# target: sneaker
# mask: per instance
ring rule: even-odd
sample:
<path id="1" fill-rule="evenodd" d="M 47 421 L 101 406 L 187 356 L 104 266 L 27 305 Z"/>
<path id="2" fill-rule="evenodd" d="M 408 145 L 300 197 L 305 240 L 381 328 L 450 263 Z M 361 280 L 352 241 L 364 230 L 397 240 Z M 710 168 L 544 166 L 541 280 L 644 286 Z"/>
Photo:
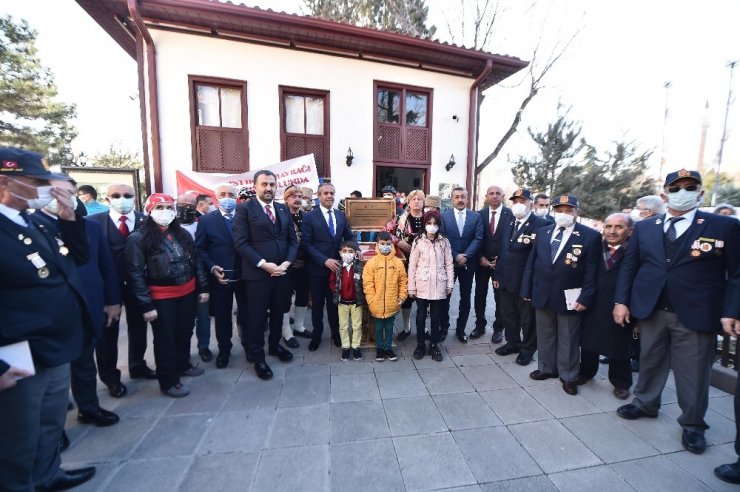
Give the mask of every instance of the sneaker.
<path id="1" fill-rule="evenodd" d="M 363 360 L 363 356 L 361 350 L 358 348 L 354 348 L 352 351 L 352 356 L 355 361 Z"/>
<path id="2" fill-rule="evenodd" d="M 376 349 L 376 361 L 380 362 L 385 360 L 385 351 L 382 349 L 378 349 L 380 348 Z"/>
<path id="3" fill-rule="evenodd" d="M 410 331 L 404 331 L 406 330 L 402 331 L 397 335 L 397 341 L 401 342 L 405 340 L 410 334 Z"/>
<path id="4" fill-rule="evenodd" d="M 341 360 L 344 361 L 350 361 L 351 359 L 351 350 L 348 348 L 344 348 L 346 349 L 342 349 Z"/>
<path id="5" fill-rule="evenodd" d="M 183 377 L 195 377 L 203 375 L 205 371 L 202 368 L 194 366 L 191 365 L 188 369 L 182 372 L 181 375 Z"/>
<path id="6" fill-rule="evenodd" d="M 417 346 L 413 354 L 413 357 L 418 360 L 422 359 L 426 354 L 426 349 L 424 345 L 417 345 Z"/>
<path id="7" fill-rule="evenodd" d="M 439 362 L 443 360 L 443 356 L 440 349 L 439 349 L 438 345 L 432 345 L 431 347 L 430 345 L 430 350 L 431 356 L 433 360 Z"/>
<path id="8" fill-rule="evenodd" d="M 190 390 L 185 384 L 178 383 L 168 389 L 161 392 L 162 393 L 173 398 L 181 398 L 190 395 Z"/>
<path id="9" fill-rule="evenodd" d="M 385 352 L 385 356 L 388 360 L 392 361 L 396 361 L 398 358 L 397 356 L 392 349 L 386 349 Z"/>

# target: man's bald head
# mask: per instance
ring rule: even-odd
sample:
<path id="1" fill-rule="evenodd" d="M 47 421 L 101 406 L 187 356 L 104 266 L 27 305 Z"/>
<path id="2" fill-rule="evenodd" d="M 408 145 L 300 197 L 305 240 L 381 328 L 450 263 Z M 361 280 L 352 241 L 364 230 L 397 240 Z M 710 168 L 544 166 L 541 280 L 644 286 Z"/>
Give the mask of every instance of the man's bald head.
<path id="1" fill-rule="evenodd" d="M 633 222 L 629 215 L 621 212 L 609 215 L 604 222 L 603 236 L 608 245 L 613 247 L 620 245 L 625 242 L 630 235 L 632 231 Z"/>

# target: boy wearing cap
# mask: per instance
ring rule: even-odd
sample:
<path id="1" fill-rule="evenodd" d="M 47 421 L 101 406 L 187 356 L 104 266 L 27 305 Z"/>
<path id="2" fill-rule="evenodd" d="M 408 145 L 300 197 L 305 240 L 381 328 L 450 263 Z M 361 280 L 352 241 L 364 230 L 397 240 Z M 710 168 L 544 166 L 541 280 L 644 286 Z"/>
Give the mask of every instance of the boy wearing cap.
<path id="1" fill-rule="evenodd" d="M 622 325 L 634 318 L 639 320 L 641 342 L 640 369 L 632 403 L 619 408 L 617 413 L 620 417 L 631 420 L 646 416 L 656 418 L 661 402 L 661 395 L 670 367 L 674 370 L 678 403 L 682 412 L 677 420 L 683 429 L 682 444 L 687 451 L 698 454 L 705 451 L 704 431 L 708 427 L 704 419 L 708 404 L 708 390 L 717 334 L 722 328 L 729 334 L 740 334 L 740 224 L 733 219 L 702 212 L 697 208 L 703 195 L 701 174 L 682 169 L 667 175 L 662 196 L 667 206 L 667 213 L 637 222 L 626 251 L 617 285 L 613 315 L 616 323 Z"/>

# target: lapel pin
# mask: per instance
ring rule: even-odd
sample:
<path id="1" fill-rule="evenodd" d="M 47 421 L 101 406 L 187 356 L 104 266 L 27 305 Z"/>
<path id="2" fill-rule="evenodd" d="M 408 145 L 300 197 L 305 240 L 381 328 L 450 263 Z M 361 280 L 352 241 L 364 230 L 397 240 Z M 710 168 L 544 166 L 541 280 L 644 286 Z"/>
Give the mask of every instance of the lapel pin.
<path id="1" fill-rule="evenodd" d="M 697 219 L 696 223 L 698 224 L 702 224 L 704 221 L 704 219 L 702 218 L 698 218 L 700 219 Z"/>

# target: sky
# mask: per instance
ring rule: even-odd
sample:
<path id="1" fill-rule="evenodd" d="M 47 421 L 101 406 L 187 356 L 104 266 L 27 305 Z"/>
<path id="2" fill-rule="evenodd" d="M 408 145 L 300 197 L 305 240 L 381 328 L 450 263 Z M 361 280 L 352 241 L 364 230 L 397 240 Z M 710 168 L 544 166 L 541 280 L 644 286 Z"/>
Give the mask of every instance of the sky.
<path id="1" fill-rule="evenodd" d="M 665 157 L 667 171 L 682 168 L 696 169 L 703 121 L 708 123 L 704 170 L 714 169 L 721 139 L 730 78 L 729 61 L 740 60 L 739 2 L 735 0 L 501 0 L 494 36 L 486 50 L 531 61 L 533 50 L 538 46 L 534 67 L 538 67 L 551 51 L 578 33 L 564 55 L 545 79 L 544 87 L 528 107 L 517 132 L 492 167 L 487 179 L 510 179 L 509 166 L 520 155 L 536 153 L 526 129 L 542 130 L 556 118 L 558 107 L 568 108 L 568 117 L 582 124 L 582 136 L 599 149 L 608 150 L 616 140 L 634 141 L 640 149 L 653 151 L 649 172 L 657 176 L 661 157 Z M 72 0 L 2 0 L 0 13 L 26 19 L 39 33 L 37 43 L 42 63 L 53 71 L 61 100 L 77 104 L 79 137 L 73 142 L 73 152 L 89 155 L 105 152 L 111 145 L 140 153 L 142 148 L 136 63 Z M 506 130 L 527 89 L 525 72 L 487 91 L 481 115 L 480 158 L 488 154 Z M 736 103 L 740 89 L 740 62 L 735 70 L 734 91 L 721 170 L 734 173 L 740 185 L 740 104 Z M 430 8 L 430 22 L 437 26 L 437 38 L 449 41 L 447 22 L 455 33 L 459 31 L 460 11 L 457 0 L 426 0 Z M 300 14 L 302 3 L 298 0 L 247 1 L 244 3 Z M 663 121 L 668 93 L 668 117 Z M 669 90 L 663 88 L 666 81 L 672 82 Z"/>

